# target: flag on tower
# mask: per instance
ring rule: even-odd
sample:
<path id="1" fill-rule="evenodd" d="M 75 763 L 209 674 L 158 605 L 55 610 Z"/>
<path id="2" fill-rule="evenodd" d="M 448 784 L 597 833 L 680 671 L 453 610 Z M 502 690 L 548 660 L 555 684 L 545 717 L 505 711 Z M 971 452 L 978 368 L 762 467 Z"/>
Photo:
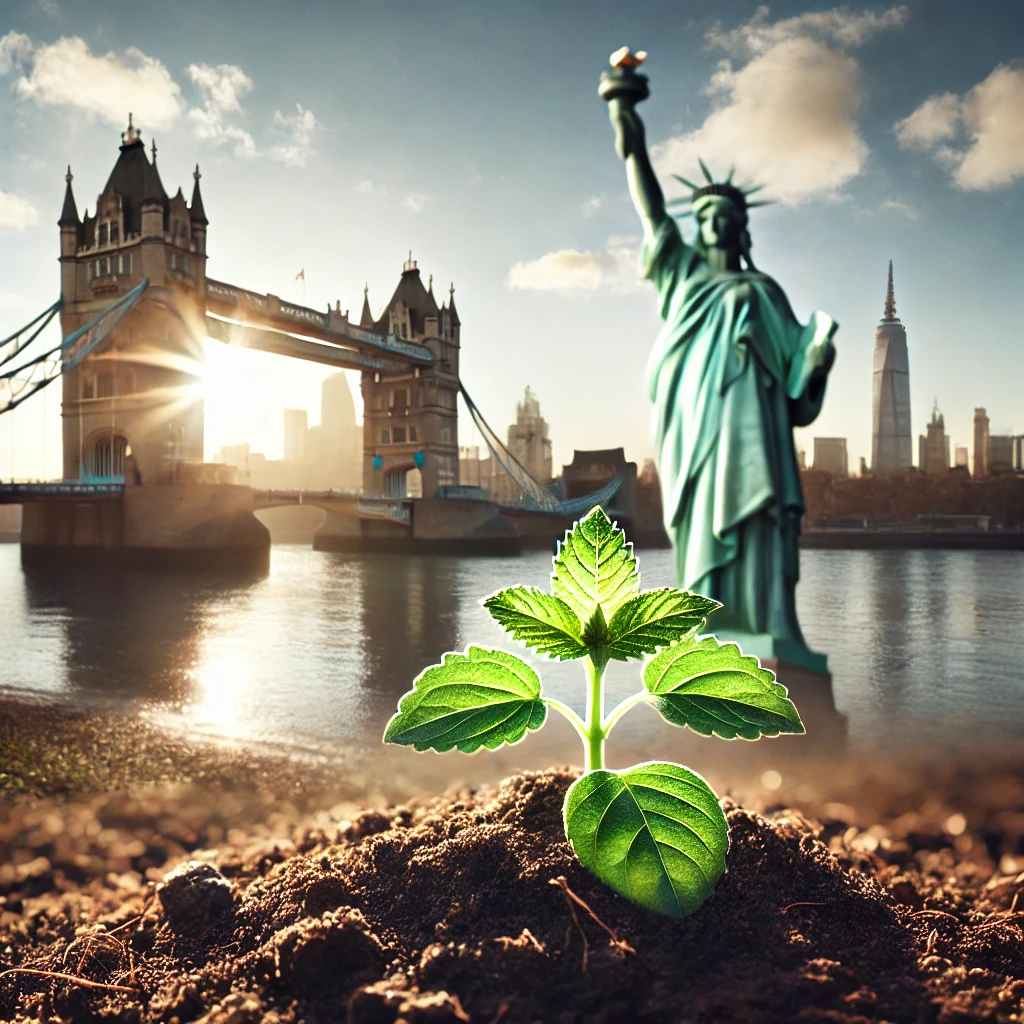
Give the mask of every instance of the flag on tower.
<path id="1" fill-rule="evenodd" d="M 301 280 L 305 281 L 304 267 L 295 275 L 295 280 Z"/>

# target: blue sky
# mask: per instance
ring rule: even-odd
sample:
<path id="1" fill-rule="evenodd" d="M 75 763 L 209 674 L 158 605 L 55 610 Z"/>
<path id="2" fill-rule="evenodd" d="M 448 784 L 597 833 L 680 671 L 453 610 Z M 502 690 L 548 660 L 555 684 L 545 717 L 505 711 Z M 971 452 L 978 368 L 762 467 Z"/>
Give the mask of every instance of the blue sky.
<path id="1" fill-rule="evenodd" d="M 577 448 L 621 445 L 638 461 L 652 452 L 643 367 L 659 326 L 653 295 L 636 277 L 637 222 L 596 85 L 609 53 L 624 44 L 648 50 L 652 97 L 640 108 L 659 170 L 694 177 L 698 153 L 720 174 L 733 162 L 781 201 L 751 214 L 755 260 L 782 284 L 802 320 L 818 307 L 839 320 L 838 356 L 823 414 L 802 436 L 847 436 L 853 465 L 870 450 L 871 353 L 890 257 L 894 260 L 897 308 L 908 330 L 914 433 L 922 432 L 936 398 L 954 443 L 968 443 L 973 407 L 986 406 L 995 432 L 1024 432 L 1024 288 L 1024 51 L 1024 9 L 1018 0 L 954 0 L 845 6 L 716 2 L 609 3 L 246 3 L 8 0 L 0 8 L 0 338 L 22 324 L 57 296 L 57 227 L 68 162 L 80 210 L 92 207 L 114 161 L 127 110 L 133 110 L 147 144 L 155 134 L 164 186 L 190 188 L 193 164 L 202 165 L 211 277 L 301 301 L 303 267 L 307 304 L 359 309 L 365 281 L 376 313 L 391 295 L 408 249 L 442 292 L 454 280 L 463 328 L 462 379 L 493 425 L 503 431 L 526 384 L 533 386 L 551 426 L 559 465 Z M 243 440 L 279 456 L 283 407 L 306 407 L 316 421 L 322 369 L 249 354 L 239 365 L 215 357 L 221 388 L 207 410 L 208 448 Z M 59 395 L 49 394 L 0 419 L 0 476 L 59 472 Z"/>

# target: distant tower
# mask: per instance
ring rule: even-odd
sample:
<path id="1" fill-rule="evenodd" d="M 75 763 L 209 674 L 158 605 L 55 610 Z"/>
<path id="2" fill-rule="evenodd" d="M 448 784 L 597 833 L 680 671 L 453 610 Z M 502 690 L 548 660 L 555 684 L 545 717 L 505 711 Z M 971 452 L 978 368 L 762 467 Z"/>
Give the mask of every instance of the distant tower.
<path id="1" fill-rule="evenodd" d="M 909 371 L 906 332 L 896 313 L 894 294 L 892 260 L 889 264 L 887 292 L 883 317 L 875 333 L 873 377 L 872 473 L 882 477 L 891 472 L 910 468 L 912 464 L 912 446 L 909 385 Z"/>
<path id="2" fill-rule="evenodd" d="M 973 476 L 978 479 L 989 475 L 988 457 L 989 453 L 989 419 L 986 414 L 985 408 L 975 408 L 973 424 L 974 430 L 974 455 Z"/>
<path id="3" fill-rule="evenodd" d="M 950 449 L 949 438 L 944 429 L 944 417 L 939 411 L 936 400 L 926 434 L 919 437 L 919 467 L 925 475 L 938 476 L 948 473 L 950 464 Z"/>
<path id="4" fill-rule="evenodd" d="M 284 409 L 284 460 L 293 463 L 301 463 L 307 461 L 308 414 L 306 410 L 292 409 Z"/>
<path id="5" fill-rule="evenodd" d="M 522 402 L 517 403 L 517 421 L 508 427 L 508 447 L 510 452 L 539 483 L 546 484 L 552 480 L 552 442 L 548 435 L 548 425 L 542 416 L 539 401 L 528 385 Z"/>
<path id="6" fill-rule="evenodd" d="M 324 380 L 321 391 L 321 409 L 320 458 L 329 478 L 331 488 L 357 490 L 362 482 L 362 436 L 357 426 L 354 402 L 347 375 L 343 370 L 331 375 Z"/>

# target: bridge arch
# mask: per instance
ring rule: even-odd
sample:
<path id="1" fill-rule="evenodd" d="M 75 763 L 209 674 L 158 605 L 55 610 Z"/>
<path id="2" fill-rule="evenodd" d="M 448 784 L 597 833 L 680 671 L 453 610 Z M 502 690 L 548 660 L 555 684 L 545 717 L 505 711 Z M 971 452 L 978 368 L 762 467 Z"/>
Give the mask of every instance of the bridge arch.
<path id="1" fill-rule="evenodd" d="M 131 448 L 128 432 L 117 425 L 94 429 L 86 436 L 81 453 L 81 474 L 83 478 L 104 480 L 123 478 L 125 474 L 125 464 Z"/>

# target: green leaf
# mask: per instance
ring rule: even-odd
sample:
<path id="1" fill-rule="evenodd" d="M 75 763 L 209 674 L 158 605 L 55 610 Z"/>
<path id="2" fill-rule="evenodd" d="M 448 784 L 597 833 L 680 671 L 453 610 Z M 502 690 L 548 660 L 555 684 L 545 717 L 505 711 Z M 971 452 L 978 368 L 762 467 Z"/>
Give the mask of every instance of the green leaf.
<path id="1" fill-rule="evenodd" d="M 582 639 L 589 652 L 594 655 L 604 647 L 608 638 L 608 624 L 605 619 L 602 607 L 598 605 L 583 628 Z"/>
<path id="2" fill-rule="evenodd" d="M 568 789 L 564 809 L 565 833 L 581 863 L 615 891 L 641 906 L 679 919 L 693 913 L 707 900 L 725 869 L 729 842 L 727 822 L 715 794 L 702 777 L 684 767 L 672 763 L 650 762 L 619 772 L 602 769 L 584 774 Z"/>
<path id="3" fill-rule="evenodd" d="M 581 638 L 581 625 L 573 610 L 562 600 L 533 587 L 520 586 L 499 591 L 486 598 L 482 604 L 500 624 L 517 639 L 539 653 L 564 660 L 580 658 L 587 654 L 587 649 Z"/>
<path id="4" fill-rule="evenodd" d="M 615 526 L 600 507 L 596 506 L 567 532 L 554 559 L 554 571 L 552 575 L 552 593 L 561 598 L 573 609 L 581 623 L 588 623 L 599 603 L 603 608 L 605 617 L 610 618 L 618 606 L 639 590 L 640 579 L 631 543 L 626 543 L 623 531 Z"/>
<path id="5" fill-rule="evenodd" d="M 672 588 L 640 592 L 621 604 L 609 624 L 606 645 L 609 657 L 623 661 L 651 653 L 687 638 L 704 624 L 708 615 L 721 607 L 720 603 L 698 594 Z"/>
<path id="6" fill-rule="evenodd" d="M 762 667 L 756 657 L 743 655 L 734 643 L 722 644 L 710 635 L 690 644 L 685 643 L 662 650 L 644 668 L 644 682 L 662 716 L 673 725 L 686 726 L 703 735 L 714 734 L 727 739 L 739 737 L 750 740 L 782 733 L 801 734 L 804 729 L 795 705 L 788 699 L 786 688 L 775 681 L 774 673 Z"/>
<path id="7" fill-rule="evenodd" d="M 527 663 L 507 652 L 470 646 L 465 653 L 447 653 L 441 664 L 428 667 L 414 680 L 414 688 L 401 698 L 398 711 L 387 726 L 383 742 L 410 745 L 421 752 L 430 749 L 443 752 L 456 748 L 465 753 L 473 753 L 482 746 L 492 750 L 504 743 L 512 744 L 522 740 L 527 731 L 539 728 L 546 718 L 546 706 L 540 698 L 540 681 L 536 673 Z"/>

